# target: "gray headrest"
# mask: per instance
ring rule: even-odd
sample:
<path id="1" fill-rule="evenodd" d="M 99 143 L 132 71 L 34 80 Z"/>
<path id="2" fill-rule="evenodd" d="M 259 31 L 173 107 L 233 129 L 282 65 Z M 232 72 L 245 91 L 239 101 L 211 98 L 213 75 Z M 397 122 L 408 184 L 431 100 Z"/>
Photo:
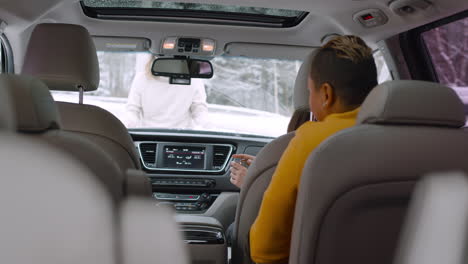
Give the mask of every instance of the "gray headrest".
<path id="1" fill-rule="evenodd" d="M 15 108 L 17 127 L 18 131 L 27 132 L 40 132 L 49 129 L 53 129 L 60 128 L 60 117 L 55 102 L 52 97 L 48 88 L 42 81 L 33 77 L 3 74 L 0 77 L 0 87 L 5 87 L 11 94 Z"/>
<path id="2" fill-rule="evenodd" d="M 390 81 L 379 85 L 373 89 L 364 102 L 358 116 L 357 123 L 380 124 L 430 125 L 435 126 L 443 126 L 459 128 L 465 125 L 465 120 L 464 105 L 456 93 L 452 89 L 436 83 L 421 81 Z"/>
<path id="3" fill-rule="evenodd" d="M 313 59 L 317 51 L 313 51 L 307 55 L 302 64 L 300 68 L 296 78 L 293 97 L 294 105 L 294 109 L 305 108 L 309 108 L 309 99 L 308 80 L 308 76 L 310 71 L 310 67 Z"/>
<path id="4" fill-rule="evenodd" d="M 11 97 L 8 89 L 0 85 L 0 130 L 14 130 L 15 124 L 14 119 L 14 115 L 12 103 L 12 99 Z"/>
<path id="5" fill-rule="evenodd" d="M 23 74 L 30 75 L 39 78 L 45 82 L 51 90 L 74 91 L 78 91 L 78 87 L 82 86 L 85 91 L 93 91 L 97 89 L 99 84 L 99 65 L 95 47 L 89 32 L 83 27 L 78 25 L 64 24 L 40 24 L 35 27 L 32 33 L 27 50 L 22 70 Z"/>

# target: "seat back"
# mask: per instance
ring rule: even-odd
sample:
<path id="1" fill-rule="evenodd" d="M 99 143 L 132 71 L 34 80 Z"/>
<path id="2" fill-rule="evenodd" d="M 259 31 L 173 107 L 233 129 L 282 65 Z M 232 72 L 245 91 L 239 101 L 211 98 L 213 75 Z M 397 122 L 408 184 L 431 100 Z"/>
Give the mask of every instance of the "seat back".
<path id="1" fill-rule="evenodd" d="M 234 264 L 243 263 L 253 263 L 250 257 L 249 234 L 250 229 L 254 222 L 258 214 L 263 196 L 263 194 L 269 185 L 272 176 L 283 153 L 290 141 L 294 136 L 294 131 L 276 139 L 267 144 L 258 154 L 253 162 L 250 166 L 241 189 L 240 197 L 237 206 L 236 215 L 234 225 L 234 232 L 232 244 L 232 260 Z"/>
<path id="2" fill-rule="evenodd" d="M 415 183 L 421 176 L 434 171 L 460 170 L 468 173 L 468 163 L 465 159 L 468 155 L 468 135 L 460 128 L 465 124 L 464 105 L 452 89 L 437 84 L 418 81 L 394 81 L 385 83 L 374 88 L 363 104 L 358 117 L 357 126 L 340 132 L 332 136 L 315 149 L 304 167 L 297 198 L 292 237 L 290 263 L 319 263 L 324 264 L 347 263 L 392 263 L 398 239 L 410 197 Z"/>
<path id="3" fill-rule="evenodd" d="M 240 192 L 240 197 L 237 206 L 236 215 L 234 225 L 234 231 L 232 245 L 232 261 L 234 264 L 247 263 L 252 263 L 250 256 L 249 236 L 249 232 L 258 214 L 263 196 L 270 182 L 279 160 L 290 141 L 294 136 L 294 131 L 273 140 L 262 148 L 249 168 Z M 313 52 L 304 61 L 300 69 L 296 78 L 294 94 L 294 105 L 296 109 L 305 108 L 309 107 L 308 98 L 309 100 L 309 93 L 307 85 L 307 79 L 313 56 Z"/>
<path id="4" fill-rule="evenodd" d="M 61 120 L 54 101 L 47 86 L 41 81 L 32 77 L 4 74 L 0 76 L 0 86 L 9 91 L 14 102 L 16 119 L 17 131 L 22 133 L 26 137 L 42 140 L 67 152 L 87 166 L 98 178 L 117 201 L 123 197 L 125 188 L 125 175 L 120 171 L 118 166 L 115 161 L 110 158 L 107 153 L 91 142 L 84 138 L 73 133 L 61 130 Z"/>
<path id="5" fill-rule="evenodd" d="M 467 263 L 467 255 L 466 255 L 468 228 L 468 177 L 465 173 L 451 172 L 449 173 L 438 173 L 427 176 L 416 185 L 415 191 L 409 208 L 400 242 L 399 249 L 394 264 L 434 264 L 438 263 L 453 264 L 458 264 Z"/>
<path id="6" fill-rule="evenodd" d="M 115 238 L 113 204 L 109 195 L 88 168 L 76 161 L 66 153 L 54 148 L 47 144 L 21 136 L 0 134 L 0 140 L 2 147 L 0 151 L 0 160 L 2 171 L 2 183 L 0 189 L 0 208 L 2 212 L 2 224 L 0 228 L 0 263 L 37 263 L 41 264 L 82 263 L 104 263 L 111 264 L 115 263 L 115 250 L 113 246 Z"/>
<path id="7" fill-rule="evenodd" d="M 22 70 L 23 74 L 34 76 L 42 80 L 51 90 L 72 91 L 95 91 L 99 85 L 99 65 L 94 44 L 88 31 L 83 26 L 67 24 L 46 24 L 38 24 L 33 31 L 29 42 Z M 80 104 L 64 103 L 59 103 L 58 107 L 62 121 L 62 130 L 81 134 L 105 151 L 119 166 L 124 173 L 127 169 L 140 169 L 141 167 L 137 152 L 132 140 L 127 130 L 120 120 L 107 111 L 97 106 Z"/>
<path id="8" fill-rule="evenodd" d="M 61 116 L 61 122 L 63 130 L 75 133 L 90 140 L 108 153 L 111 153 L 112 157 L 119 166 L 122 171 L 129 169 L 141 169 L 139 157 L 132 139 L 129 134 L 126 128 L 119 119 L 106 110 L 93 105 L 69 103 L 65 102 L 57 102 L 58 110 Z"/>
<path id="9" fill-rule="evenodd" d="M 187 245 L 183 243 L 182 233 L 176 223 L 174 212 L 168 208 L 160 207 L 156 207 L 154 201 L 149 198 L 145 199 L 141 198 L 131 198 L 124 202 L 121 208 L 121 213 L 122 257 L 123 255 L 122 263 L 157 264 L 161 263 L 182 264 L 189 264 Z"/>

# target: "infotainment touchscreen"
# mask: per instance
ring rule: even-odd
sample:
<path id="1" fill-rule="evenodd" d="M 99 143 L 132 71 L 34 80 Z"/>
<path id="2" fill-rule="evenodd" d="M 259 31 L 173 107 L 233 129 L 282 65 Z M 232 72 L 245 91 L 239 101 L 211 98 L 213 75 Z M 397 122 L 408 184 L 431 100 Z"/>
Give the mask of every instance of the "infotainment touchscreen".
<path id="1" fill-rule="evenodd" d="M 205 154 L 206 150 L 205 147 L 199 147 L 177 146 L 164 146 L 163 157 L 164 168 L 187 169 L 205 169 Z"/>

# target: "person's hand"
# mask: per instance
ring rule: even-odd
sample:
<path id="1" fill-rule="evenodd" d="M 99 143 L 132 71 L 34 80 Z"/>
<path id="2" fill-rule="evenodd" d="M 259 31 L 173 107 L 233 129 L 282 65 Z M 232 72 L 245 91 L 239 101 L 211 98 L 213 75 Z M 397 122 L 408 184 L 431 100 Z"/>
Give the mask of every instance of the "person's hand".
<path id="1" fill-rule="evenodd" d="M 235 159 L 241 159 L 241 161 L 245 162 L 249 167 L 253 161 L 255 158 L 256 157 L 251 155 L 245 154 L 234 154 L 231 156 Z"/>
<path id="2" fill-rule="evenodd" d="M 239 188 L 241 188 L 243 181 L 247 173 L 247 168 L 242 165 L 239 163 L 233 161 L 232 163 L 231 161 L 230 174 L 230 181 L 231 183 Z"/>
<path id="3" fill-rule="evenodd" d="M 240 163 L 232 161 L 231 164 L 230 173 L 231 171 L 230 178 L 230 182 L 236 186 L 240 188 L 241 188 L 242 185 L 245 177 L 247 173 L 247 167 L 244 166 Z M 239 159 L 247 164 L 249 167 L 255 157 L 250 155 L 244 154 L 236 154 L 232 156 L 234 157 L 233 158 Z"/>

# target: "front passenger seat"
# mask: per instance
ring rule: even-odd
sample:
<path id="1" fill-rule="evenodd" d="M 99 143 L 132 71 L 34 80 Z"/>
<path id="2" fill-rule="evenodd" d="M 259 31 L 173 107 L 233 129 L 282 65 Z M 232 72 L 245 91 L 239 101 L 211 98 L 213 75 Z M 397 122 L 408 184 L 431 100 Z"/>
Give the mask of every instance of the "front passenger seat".
<path id="1" fill-rule="evenodd" d="M 34 76 L 40 79 L 52 90 L 82 92 L 94 91 L 98 88 L 100 79 L 98 58 L 93 41 L 88 31 L 83 26 L 68 24 L 38 24 L 32 33 L 28 46 L 22 70 L 22 74 Z M 127 129 L 114 115 L 99 107 L 92 105 L 57 102 L 62 121 L 62 129 L 80 134 L 87 138 L 102 149 L 116 161 L 123 173 L 128 169 L 141 169 L 140 163 L 136 149 Z"/>
<path id="2" fill-rule="evenodd" d="M 295 134 L 295 132 L 291 132 L 275 139 L 262 148 L 249 168 L 241 190 L 234 223 L 232 247 L 232 264 L 240 264 L 253 263 L 250 257 L 249 238 L 249 232 L 258 214 L 262 202 L 263 194 L 266 190 L 276 169 L 278 163 L 284 151 Z M 295 109 L 303 108 L 309 108 L 308 100 L 309 96 L 307 81 L 311 63 L 315 53 L 313 52 L 305 58 L 296 78 L 294 92 L 294 103 Z"/>

